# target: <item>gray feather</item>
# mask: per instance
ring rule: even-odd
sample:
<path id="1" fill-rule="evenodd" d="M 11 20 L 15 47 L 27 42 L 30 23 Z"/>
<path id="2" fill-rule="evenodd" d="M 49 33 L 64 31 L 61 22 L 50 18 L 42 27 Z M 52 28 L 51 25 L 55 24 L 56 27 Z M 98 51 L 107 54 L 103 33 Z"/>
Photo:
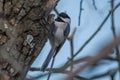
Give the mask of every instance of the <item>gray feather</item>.
<path id="1" fill-rule="evenodd" d="M 51 59 L 54 55 L 55 52 L 55 48 L 52 48 L 49 53 L 48 55 L 41 68 L 42 72 L 43 70 L 44 72 L 47 67 Z"/>
<path id="2" fill-rule="evenodd" d="M 67 38 L 69 34 L 70 30 L 70 25 L 68 23 L 67 26 L 64 32 L 64 36 Z"/>

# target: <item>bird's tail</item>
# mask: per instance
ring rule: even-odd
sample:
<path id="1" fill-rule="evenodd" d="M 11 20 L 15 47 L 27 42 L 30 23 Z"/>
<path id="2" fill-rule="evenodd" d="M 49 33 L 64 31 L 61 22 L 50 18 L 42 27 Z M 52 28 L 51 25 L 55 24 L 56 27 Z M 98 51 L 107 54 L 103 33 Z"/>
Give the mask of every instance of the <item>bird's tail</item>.
<path id="1" fill-rule="evenodd" d="M 49 53 L 48 55 L 41 68 L 42 71 L 46 71 L 45 70 L 49 63 L 51 59 L 54 55 L 55 51 L 55 48 L 52 48 Z"/>

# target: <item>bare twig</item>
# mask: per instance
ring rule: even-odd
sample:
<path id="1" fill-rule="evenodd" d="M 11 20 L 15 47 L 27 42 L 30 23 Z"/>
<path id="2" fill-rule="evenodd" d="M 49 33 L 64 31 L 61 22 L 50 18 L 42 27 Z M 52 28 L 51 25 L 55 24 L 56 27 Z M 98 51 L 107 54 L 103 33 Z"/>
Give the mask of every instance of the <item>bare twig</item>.
<path id="1" fill-rule="evenodd" d="M 56 7 L 53 9 L 58 16 L 59 14 L 59 12 L 56 8 Z M 61 0 L 57 0 L 57 3 L 60 1 Z M 57 4 L 56 4 L 56 5 L 57 5 Z"/>
<path id="2" fill-rule="evenodd" d="M 31 66 L 30 71 L 41 71 L 41 68 L 33 67 L 32 68 Z M 58 71 L 60 69 L 56 68 L 52 68 L 51 71 Z M 45 71 L 49 71 L 50 69 L 51 68 L 47 68 L 46 70 L 45 68 Z"/>
<path id="3" fill-rule="evenodd" d="M 74 57 L 73 59 L 74 51 L 74 36 L 76 31 L 76 27 L 75 27 L 72 33 L 68 38 L 69 42 L 70 40 L 70 44 L 71 56 L 71 60 L 70 60 L 72 64 Z M 71 65 L 71 72 L 73 68 L 73 65 Z"/>
<path id="4" fill-rule="evenodd" d="M 57 15 L 59 15 L 59 13 L 57 9 L 55 7 L 54 10 Z"/>
<path id="5" fill-rule="evenodd" d="M 96 10 L 97 10 L 96 3 L 95 5 L 95 0 L 91 0 L 93 1 L 93 5 L 95 9 Z"/>
<path id="6" fill-rule="evenodd" d="M 92 80 L 90 79 L 89 79 L 82 77 L 78 75 L 77 75 L 74 77 L 78 80 Z"/>
<path id="7" fill-rule="evenodd" d="M 116 39 L 116 35 L 117 37 L 115 30 L 115 24 L 114 20 L 115 22 L 114 16 L 114 12 L 112 10 L 111 17 L 111 22 L 112 28 L 111 26 L 114 38 L 115 39 Z M 117 60 L 118 58 L 119 71 L 120 72 L 120 65 L 119 52 L 118 46 L 115 47 L 116 52 Z M 115 9 L 114 8 L 114 0 L 111 0 L 111 10 Z M 120 77 L 120 73 L 119 74 Z"/>
<path id="8" fill-rule="evenodd" d="M 78 20 L 78 24 L 80 27 L 81 19 L 81 15 L 83 8 L 82 9 L 83 0 L 80 0 L 80 8 Z"/>
<path id="9" fill-rule="evenodd" d="M 28 80 L 35 80 L 43 77 L 49 74 L 47 73 L 39 75 L 33 77 L 27 78 L 25 79 Z"/>
<path id="10" fill-rule="evenodd" d="M 52 63 L 50 68 L 47 80 L 50 80 L 51 73 L 52 71 L 51 70 L 53 67 L 55 59 L 55 57 L 53 57 Z"/>
<path id="11" fill-rule="evenodd" d="M 109 75 L 114 75 L 118 70 L 118 68 L 114 69 L 113 69 L 106 72 L 102 74 L 98 75 L 96 75 L 90 78 L 91 80 L 102 77 Z"/>

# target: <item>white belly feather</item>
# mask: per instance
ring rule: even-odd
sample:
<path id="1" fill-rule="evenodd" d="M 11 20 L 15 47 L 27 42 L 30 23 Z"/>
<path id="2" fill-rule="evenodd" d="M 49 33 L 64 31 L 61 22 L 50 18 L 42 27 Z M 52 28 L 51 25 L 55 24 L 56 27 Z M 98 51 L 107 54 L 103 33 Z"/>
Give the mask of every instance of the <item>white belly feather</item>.
<path id="1" fill-rule="evenodd" d="M 55 45 L 58 46 L 60 45 L 58 44 L 61 44 L 63 42 L 64 38 L 64 32 L 66 28 L 67 23 L 66 25 L 66 23 L 56 22 L 55 21 L 55 26 L 57 23 L 57 27 L 56 25 L 57 29 L 55 33 Z"/>
<path id="2" fill-rule="evenodd" d="M 60 45 L 58 44 L 61 44 L 64 39 L 64 37 L 63 30 L 61 29 L 57 29 L 55 36 L 55 43 L 56 41 L 55 45 L 58 46 Z"/>

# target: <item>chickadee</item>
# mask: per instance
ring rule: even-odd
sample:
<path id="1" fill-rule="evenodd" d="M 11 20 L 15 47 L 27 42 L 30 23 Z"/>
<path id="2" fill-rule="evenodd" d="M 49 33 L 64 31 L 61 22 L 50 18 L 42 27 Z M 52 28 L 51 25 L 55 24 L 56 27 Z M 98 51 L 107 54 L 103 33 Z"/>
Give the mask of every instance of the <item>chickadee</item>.
<path id="1" fill-rule="evenodd" d="M 42 71 L 44 71 L 47 67 L 52 57 L 55 57 L 65 42 L 68 36 L 70 31 L 70 27 L 71 19 L 70 18 L 66 13 L 62 12 L 62 14 L 61 12 L 52 24 L 51 27 L 50 37 L 49 35 L 49 40 L 51 45 L 51 49 L 48 55 L 41 68 Z"/>

